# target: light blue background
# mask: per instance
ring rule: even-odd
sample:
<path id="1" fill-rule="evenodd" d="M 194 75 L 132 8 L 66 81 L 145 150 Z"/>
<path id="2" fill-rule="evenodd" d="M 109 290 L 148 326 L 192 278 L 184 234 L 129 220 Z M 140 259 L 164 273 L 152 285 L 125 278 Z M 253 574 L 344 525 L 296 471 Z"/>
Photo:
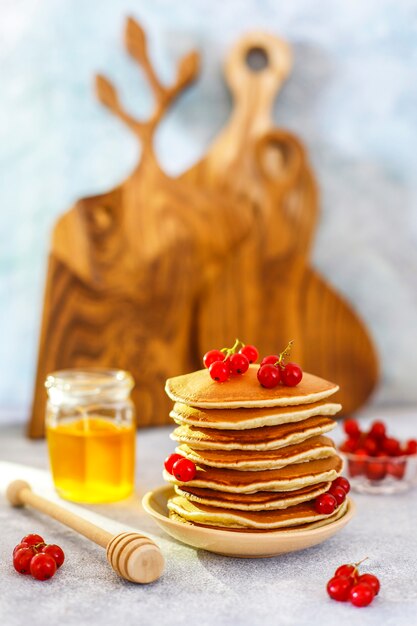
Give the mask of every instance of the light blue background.
<path id="1" fill-rule="evenodd" d="M 142 77 L 122 48 L 123 17 L 132 13 L 148 30 L 153 58 L 164 80 L 171 79 L 177 58 L 194 46 L 203 53 L 202 80 L 182 98 L 157 135 L 159 153 L 166 170 L 176 175 L 200 157 L 227 118 L 231 103 L 221 77 L 221 61 L 230 45 L 247 30 L 263 27 L 288 39 L 296 54 L 293 72 L 277 101 L 275 122 L 298 133 L 308 148 L 322 191 L 322 216 L 314 253 L 315 265 L 350 299 L 372 329 L 383 363 L 383 382 L 375 401 L 411 403 L 417 401 L 417 157 L 417 3 L 405 0 L 292 0 L 288 2 L 273 0 L 185 0 L 0 0 L 0 393 L 1 421 L 18 414 L 23 420 L 30 401 L 35 368 L 48 236 L 56 217 L 78 197 L 103 191 L 120 181 L 137 161 L 137 145 L 128 132 L 93 99 L 92 75 L 101 70 L 117 83 L 129 108 L 146 116 L 152 102 Z"/>

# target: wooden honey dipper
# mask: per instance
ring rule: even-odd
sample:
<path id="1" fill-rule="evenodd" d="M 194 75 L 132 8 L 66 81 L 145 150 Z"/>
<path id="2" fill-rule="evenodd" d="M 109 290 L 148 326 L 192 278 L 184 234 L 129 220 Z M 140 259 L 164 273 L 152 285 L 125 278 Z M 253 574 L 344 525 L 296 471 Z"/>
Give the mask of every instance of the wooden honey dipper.
<path id="1" fill-rule="evenodd" d="M 126 532 L 114 535 L 52 502 L 34 493 L 28 483 L 22 480 L 15 480 L 7 487 L 6 496 L 12 506 L 17 507 L 28 505 L 71 528 L 100 546 L 106 548 L 107 559 L 114 571 L 123 578 L 131 582 L 140 583 L 149 583 L 158 579 L 164 571 L 164 559 L 159 548 L 150 538 L 135 532 Z"/>

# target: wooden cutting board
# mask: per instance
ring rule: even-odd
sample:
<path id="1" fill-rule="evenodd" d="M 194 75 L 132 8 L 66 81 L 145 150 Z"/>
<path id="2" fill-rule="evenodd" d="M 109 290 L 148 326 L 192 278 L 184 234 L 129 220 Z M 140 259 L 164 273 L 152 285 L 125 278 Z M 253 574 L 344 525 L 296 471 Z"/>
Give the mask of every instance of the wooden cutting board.
<path id="1" fill-rule="evenodd" d="M 175 98 L 197 75 L 199 58 L 193 52 L 180 61 L 174 85 L 167 87 L 160 82 L 149 59 L 144 32 L 136 21 L 128 19 L 126 29 L 126 47 L 144 71 L 155 94 L 155 110 L 148 121 L 138 121 L 124 109 L 112 84 L 102 76 L 97 76 L 96 87 L 99 100 L 125 123 L 137 136 L 142 149 L 139 165 L 122 184 L 107 193 L 82 199 L 58 220 L 53 232 L 48 268 L 33 409 L 28 431 L 31 437 L 43 436 L 46 397 L 44 382 L 48 373 L 64 368 L 85 367 L 114 367 L 129 370 L 137 383 L 133 395 L 140 426 L 168 423 L 171 403 L 164 392 L 165 379 L 194 369 L 198 358 L 192 336 L 199 293 L 219 270 L 250 229 L 249 213 L 224 207 L 220 214 L 211 211 L 214 203 L 209 195 L 165 175 L 159 166 L 153 147 L 153 137 L 159 122 Z M 216 197 L 216 207 L 223 202 Z"/>
<path id="2" fill-rule="evenodd" d="M 378 364 L 373 344 L 365 327 L 350 305 L 312 268 L 310 258 L 318 217 L 318 198 L 317 187 L 304 149 L 300 141 L 291 133 L 273 128 L 271 116 L 274 100 L 291 67 L 291 52 L 286 43 L 274 36 L 261 32 L 255 32 L 240 39 L 225 62 L 226 80 L 233 96 L 233 109 L 228 122 L 203 159 L 182 176 L 181 180 L 220 194 L 227 193 L 234 196 L 233 209 L 249 200 L 253 210 L 251 235 L 225 265 L 221 273 L 203 293 L 199 322 L 199 352 L 231 344 L 236 335 L 245 342 L 257 344 L 262 355 L 281 351 L 290 338 L 295 340 L 293 359 L 299 361 L 305 369 L 336 382 L 341 386 L 339 397 L 347 414 L 365 403 L 378 380 Z M 219 316 L 219 302 L 224 303 Z"/>

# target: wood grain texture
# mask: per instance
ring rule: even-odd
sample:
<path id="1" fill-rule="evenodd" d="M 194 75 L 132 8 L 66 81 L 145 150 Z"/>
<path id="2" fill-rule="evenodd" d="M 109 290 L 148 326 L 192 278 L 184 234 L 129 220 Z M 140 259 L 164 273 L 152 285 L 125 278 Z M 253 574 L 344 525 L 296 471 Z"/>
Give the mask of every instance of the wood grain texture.
<path id="1" fill-rule="evenodd" d="M 252 208 L 251 236 L 225 264 L 222 272 L 202 295 L 199 323 L 199 352 L 203 353 L 211 348 L 230 344 L 231 338 L 238 336 L 244 341 L 258 346 L 262 355 L 279 352 L 291 338 L 295 341 L 292 358 L 301 363 L 306 370 L 338 383 L 341 388 L 337 400 L 343 404 L 345 414 L 354 411 L 367 400 L 378 379 L 378 364 L 373 344 L 363 323 L 343 298 L 311 267 L 310 256 L 319 214 L 317 186 L 303 146 L 293 134 L 273 127 L 271 119 L 272 106 L 277 93 L 291 68 L 291 53 L 286 44 L 277 38 L 256 31 L 240 39 L 226 61 L 225 74 L 234 99 L 234 106 L 230 120 L 202 160 L 182 176 L 181 180 L 234 196 L 234 205 L 250 200 Z M 265 69 L 253 72 L 248 65 L 248 54 L 262 50 L 267 61 Z M 222 316 L 215 315 L 219 301 L 225 304 Z"/>

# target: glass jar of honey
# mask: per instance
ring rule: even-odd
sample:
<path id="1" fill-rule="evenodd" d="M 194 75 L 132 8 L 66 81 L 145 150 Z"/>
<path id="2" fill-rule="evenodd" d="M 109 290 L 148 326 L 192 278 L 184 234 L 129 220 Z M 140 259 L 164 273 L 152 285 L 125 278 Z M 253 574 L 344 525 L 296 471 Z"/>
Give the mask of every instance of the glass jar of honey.
<path id="1" fill-rule="evenodd" d="M 128 372 L 119 370 L 83 369 L 68 369 L 49 374 L 45 384 L 48 395 L 46 415 L 46 430 L 51 470 L 55 486 L 60 496 L 73 502 L 92 503 L 112 502 L 126 497 L 132 493 L 134 485 L 135 449 L 135 410 L 129 395 L 135 383 Z"/>

